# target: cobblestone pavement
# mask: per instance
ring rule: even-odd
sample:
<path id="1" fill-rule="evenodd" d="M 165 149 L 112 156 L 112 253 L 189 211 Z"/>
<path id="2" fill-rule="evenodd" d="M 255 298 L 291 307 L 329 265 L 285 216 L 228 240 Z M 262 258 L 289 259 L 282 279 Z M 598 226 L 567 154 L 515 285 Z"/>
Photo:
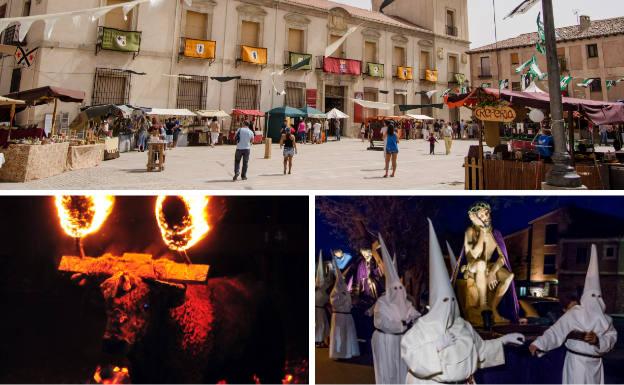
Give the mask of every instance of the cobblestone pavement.
<path id="1" fill-rule="evenodd" d="M 454 141 L 451 156 L 444 155 L 444 143 L 436 144 L 436 156 L 429 155 L 428 143 L 422 140 L 404 141 L 400 142 L 399 166 L 396 178 L 383 179 L 383 155 L 381 151 L 369 151 L 366 144 L 354 139 L 344 139 L 340 142 L 331 142 L 321 145 L 299 145 L 299 152 L 294 161 L 293 175 L 283 175 L 281 152 L 278 145 L 273 146 L 272 159 L 264 160 L 264 145 L 255 146 L 252 151 L 248 181 L 232 182 L 234 146 L 200 147 L 181 147 L 168 151 L 165 172 L 146 172 L 147 154 L 137 152 L 123 153 L 120 158 L 102 163 L 99 167 L 68 172 L 54 177 L 23 183 L 0 183 L 0 189 L 47 190 L 88 190 L 93 189 L 116 190 L 239 190 L 358 190 L 463 189 L 464 181 L 463 160 L 474 141 Z"/>

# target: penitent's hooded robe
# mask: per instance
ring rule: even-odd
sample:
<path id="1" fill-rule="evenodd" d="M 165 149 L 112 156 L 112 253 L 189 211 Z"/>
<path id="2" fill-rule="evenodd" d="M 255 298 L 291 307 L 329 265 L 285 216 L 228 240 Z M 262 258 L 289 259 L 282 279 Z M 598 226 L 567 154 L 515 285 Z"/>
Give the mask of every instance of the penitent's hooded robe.
<path id="1" fill-rule="evenodd" d="M 383 239 L 379 234 L 382 255 L 385 272 L 385 292 L 377 301 L 374 307 L 374 325 L 376 330 L 373 334 L 371 343 L 374 363 L 376 384 L 401 384 L 405 382 L 407 367 L 401 356 L 401 339 L 407 330 L 409 324 L 416 320 L 420 315 L 408 300 L 405 289 L 400 280 L 396 270 L 396 263 L 390 259 L 390 255 Z"/>
<path id="2" fill-rule="evenodd" d="M 327 281 L 325 277 L 322 255 L 322 251 L 319 252 L 319 257 L 315 283 L 315 339 L 316 343 L 320 343 L 326 340 L 329 335 L 329 329 L 330 331 L 329 322 L 327 317 L 326 306 L 329 301 L 329 297 L 327 293 Z"/>
<path id="3" fill-rule="evenodd" d="M 401 343 L 401 354 L 409 369 L 405 383 L 467 383 L 477 369 L 501 365 L 506 363 L 501 339 L 484 341 L 468 322 L 461 318 L 459 308 L 450 281 L 440 246 L 431 221 L 429 221 L 430 228 L 429 247 L 429 301 L 431 308 L 427 314 L 418 319 L 414 325 L 404 336 Z M 446 332 L 456 336 L 456 342 L 438 352 L 439 340 Z"/>
<path id="4" fill-rule="evenodd" d="M 592 245 L 590 261 L 585 282 L 584 291 L 580 301 L 580 305 L 575 306 L 568 310 L 561 318 L 533 343 L 541 352 L 546 352 L 565 344 L 567 351 L 564 364 L 563 379 L 563 384 L 604 384 L 604 374 L 602 356 L 613 349 L 617 340 L 617 332 L 614 328 L 611 317 L 605 314 L 605 305 L 602 298 L 596 246 Z M 598 336 L 598 347 L 577 339 L 568 338 L 569 333 L 575 331 L 586 333 L 592 331 Z"/>
<path id="5" fill-rule="evenodd" d="M 330 336 L 329 357 L 332 359 L 349 359 L 360 355 L 355 325 L 351 312 L 352 305 L 351 296 L 348 290 L 343 276 L 334 259 L 333 263 L 336 276 L 334 287 L 330 295 L 330 303 L 332 308 L 332 312 Z"/>

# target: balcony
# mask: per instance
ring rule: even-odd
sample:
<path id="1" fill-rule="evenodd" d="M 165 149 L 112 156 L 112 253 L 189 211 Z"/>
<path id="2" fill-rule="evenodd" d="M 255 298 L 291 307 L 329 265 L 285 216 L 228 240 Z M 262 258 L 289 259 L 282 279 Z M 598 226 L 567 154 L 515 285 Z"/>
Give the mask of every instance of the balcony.
<path id="1" fill-rule="evenodd" d="M 454 85 L 459 86 L 463 84 L 466 80 L 465 76 L 463 73 L 453 72 L 448 72 L 447 76 L 447 80 L 449 84 L 450 85 Z M 457 79 L 459 74 L 460 77 L 464 77 L 464 81 L 460 83 Z"/>
<path id="2" fill-rule="evenodd" d="M 100 51 L 105 50 L 127 53 L 132 53 L 134 58 L 140 51 L 142 32 L 138 31 L 126 31 L 102 26 L 98 28 L 98 38 L 96 46 L 96 56 Z"/>
<path id="3" fill-rule="evenodd" d="M 479 73 L 478 77 L 481 79 L 489 79 L 493 78 L 492 72 L 488 70 L 486 71 L 481 70 Z"/>
<path id="4" fill-rule="evenodd" d="M 316 69 L 323 72 L 332 74 L 343 75 L 360 76 L 362 73 L 362 62 L 358 60 L 338 58 L 334 57 L 329 57 L 325 58 L 322 56 L 316 56 Z"/>
<path id="5" fill-rule="evenodd" d="M 259 66 L 263 69 L 267 64 L 268 52 L 267 48 L 260 47 L 256 47 L 244 45 L 239 45 L 238 56 L 236 62 L 235 67 L 238 67 L 241 63 L 245 63 Z"/>
<path id="6" fill-rule="evenodd" d="M 393 66 L 392 68 L 393 78 L 398 80 L 407 81 L 412 81 L 414 78 L 413 73 L 414 75 L 414 70 L 412 67 L 404 66 Z"/>
<path id="7" fill-rule="evenodd" d="M 216 41 L 204 40 L 181 37 L 178 58 L 178 62 L 183 58 L 200 59 L 208 61 L 210 66 L 215 61 L 216 55 Z"/>
<path id="8" fill-rule="evenodd" d="M 309 59 L 309 64 L 294 69 L 304 71 L 309 71 L 313 69 L 312 56 L 311 54 L 291 52 L 286 50 L 284 53 L 284 68 L 289 68 Z"/>
<path id="9" fill-rule="evenodd" d="M 455 26 L 447 25 L 446 28 L 446 35 L 449 36 L 457 37 L 458 35 L 458 28 Z"/>
<path id="10" fill-rule="evenodd" d="M 427 69 L 420 69 L 419 73 L 420 77 L 420 80 L 428 81 L 434 83 L 438 81 L 438 71 L 433 69 L 425 68 Z M 429 73 L 429 76 L 427 76 L 427 73 Z"/>
<path id="11" fill-rule="evenodd" d="M 364 68 L 363 75 L 374 78 L 380 79 L 385 77 L 385 66 L 384 64 L 368 62 Z"/>

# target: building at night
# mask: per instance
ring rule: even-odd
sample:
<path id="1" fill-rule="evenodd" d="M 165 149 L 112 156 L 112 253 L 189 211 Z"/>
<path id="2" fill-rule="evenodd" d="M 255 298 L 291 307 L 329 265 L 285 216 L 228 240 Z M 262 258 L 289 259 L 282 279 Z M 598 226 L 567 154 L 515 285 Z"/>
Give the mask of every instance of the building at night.
<path id="1" fill-rule="evenodd" d="M 85 105 L 122 104 L 159 108 L 181 108 L 231 111 L 235 108 L 266 111 L 286 105 L 301 108 L 307 105 L 326 111 L 336 107 L 352 117 L 343 124 L 349 136 L 359 132 L 359 123 L 368 116 L 377 115 L 378 111 L 361 107 L 353 102 L 353 98 L 397 104 L 428 104 L 441 102 L 439 95 L 431 99 L 417 91 L 441 90 L 457 85 L 457 75 L 469 74 L 467 0 L 424 1 L 398 0 L 382 14 L 378 11 L 381 1 L 374 1 L 372 11 L 323 0 L 193 0 L 191 6 L 184 0 L 162 1 L 157 8 L 145 3 L 134 9 L 124 18 L 121 7 L 95 21 L 81 20 L 79 27 L 69 23 L 58 23 L 49 37 L 44 36 L 43 23 L 35 23 L 27 35 L 24 45 L 28 50 L 38 47 L 35 64 L 27 69 L 17 66 L 13 57 L 1 58 L 0 92 L 4 95 L 10 92 L 50 85 L 86 91 Z M 0 0 L 0 17 L 46 14 L 122 3 L 122 0 L 70 0 L 58 1 Z M 41 123 L 52 106 L 41 106 L 18 115 L 19 124 Z M 322 60 L 325 48 L 356 26 L 360 26 L 334 54 L 335 58 Z M 275 78 L 275 89 L 272 73 L 288 67 L 307 57 L 311 58 L 311 65 Z M 458 119 L 460 112 L 428 108 L 418 112 L 446 119 Z M 4 44 L 16 44 L 19 25 L 8 27 L 2 37 Z M 64 104 L 60 109 L 72 121 L 80 106 Z M 113 35 L 133 43 L 121 49 L 109 44 Z M 238 76 L 242 79 L 222 83 L 211 78 Z M 396 110 L 379 112 L 385 116 L 400 113 Z M 283 96 L 274 90 L 287 92 Z"/>
<path id="2" fill-rule="evenodd" d="M 529 222 L 526 228 L 506 236 L 505 241 L 516 279 L 516 286 L 520 296 L 544 297 L 549 296 L 562 298 L 572 296 L 581 296 L 592 244 L 597 244 L 603 296 L 609 312 L 624 312 L 624 262 L 624 220 L 573 206 L 566 206 L 543 215 Z"/>
<path id="3" fill-rule="evenodd" d="M 569 75 L 574 78 L 568 86 L 567 93 L 570 97 L 607 101 L 616 101 L 624 98 L 624 86 L 607 87 L 606 81 L 620 79 L 624 74 L 624 17 L 619 17 L 601 20 L 591 20 L 589 16 L 580 16 L 579 24 L 557 29 L 558 40 L 557 49 L 562 76 Z M 489 84 L 494 88 L 499 80 L 509 79 L 509 88 L 518 91 L 522 90 L 520 74 L 515 74 L 515 69 L 535 55 L 538 60 L 538 65 L 543 72 L 547 71 L 546 57 L 536 52 L 537 32 L 525 34 L 470 50 L 471 72 L 470 78 L 473 85 Z M 588 88 L 577 86 L 585 79 L 595 79 Z M 547 80 L 536 82 L 541 89 L 548 90 Z"/>

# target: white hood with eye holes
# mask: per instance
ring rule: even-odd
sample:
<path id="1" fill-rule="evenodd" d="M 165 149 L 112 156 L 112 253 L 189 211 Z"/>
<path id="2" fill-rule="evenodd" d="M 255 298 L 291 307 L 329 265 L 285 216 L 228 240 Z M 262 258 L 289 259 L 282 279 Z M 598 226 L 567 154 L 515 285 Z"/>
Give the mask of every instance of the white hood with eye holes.
<path id="1" fill-rule="evenodd" d="M 590 261 L 587 272 L 585 282 L 584 291 L 580 301 L 580 308 L 584 311 L 580 312 L 574 312 L 584 318 L 578 320 L 580 324 L 588 330 L 592 330 L 598 334 L 606 331 L 611 323 L 610 317 L 605 314 L 606 307 L 602 297 L 600 282 L 600 277 L 596 245 L 592 245 Z"/>
<path id="2" fill-rule="evenodd" d="M 333 264 L 336 278 L 333 289 L 330 295 L 330 303 L 332 307 L 334 312 L 343 312 L 347 313 L 351 311 L 352 305 L 351 296 L 349 292 L 343 276 L 336 262 L 335 258 L 333 258 Z"/>
<path id="3" fill-rule="evenodd" d="M 396 270 L 396 266 L 391 258 L 388 250 L 381 234 L 378 234 L 384 267 L 385 275 L 385 293 L 379 300 L 388 305 L 383 308 L 390 310 L 393 314 L 389 315 L 392 319 L 404 321 L 408 319 L 413 307 L 407 299 L 407 295 L 404 287 L 401 282 Z"/>

